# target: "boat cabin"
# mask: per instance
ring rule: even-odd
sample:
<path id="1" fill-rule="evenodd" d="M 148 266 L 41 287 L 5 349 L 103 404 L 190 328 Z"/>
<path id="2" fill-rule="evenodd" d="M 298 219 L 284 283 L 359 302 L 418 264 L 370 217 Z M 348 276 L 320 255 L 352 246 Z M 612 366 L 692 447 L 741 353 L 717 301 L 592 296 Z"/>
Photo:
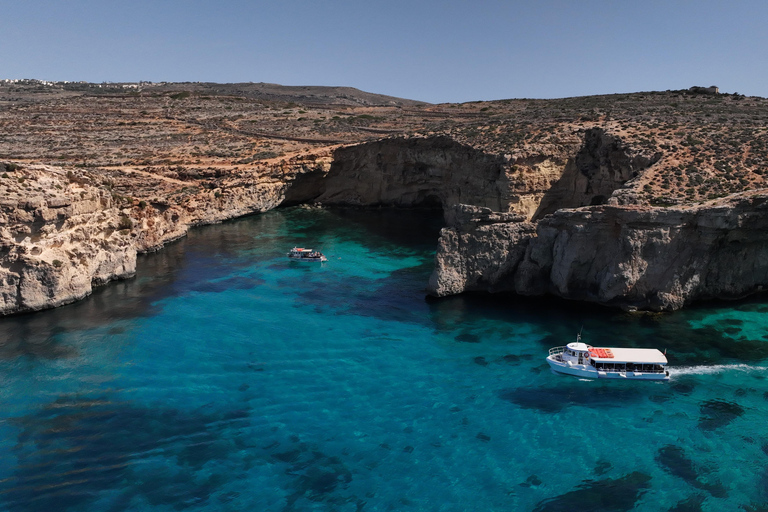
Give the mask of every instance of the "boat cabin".
<path id="1" fill-rule="evenodd" d="M 574 364 L 588 364 L 590 355 L 589 351 L 590 347 L 586 344 L 582 342 L 573 342 L 568 344 L 564 349 L 561 356 L 563 361 L 566 362 L 570 361 Z"/>
<path id="2" fill-rule="evenodd" d="M 665 366 L 668 362 L 666 356 L 660 351 L 656 349 L 622 348 L 600 349 L 592 348 L 590 352 L 590 364 L 599 371 L 624 372 L 661 373 L 665 373 Z"/>

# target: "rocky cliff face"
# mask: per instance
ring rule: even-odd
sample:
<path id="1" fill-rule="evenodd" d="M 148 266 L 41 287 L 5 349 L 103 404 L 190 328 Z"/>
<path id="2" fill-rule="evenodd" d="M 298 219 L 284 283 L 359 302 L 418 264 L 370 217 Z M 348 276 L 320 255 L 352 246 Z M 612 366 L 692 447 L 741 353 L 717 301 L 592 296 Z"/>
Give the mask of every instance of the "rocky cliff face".
<path id="1" fill-rule="evenodd" d="M 726 205 L 691 208 L 652 208 L 634 204 L 633 183 L 662 158 L 660 153 L 629 146 L 620 137 L 597 128 L 584 131 L 580 145 L 558 148 L 557 152 L 493 156 L 445 138 L 391 139 L 338 149 L 319 200 L 325 203 L 409 206 L 428 204 L 443 205 L 448 226 L 441 234 L 434 271 L 427 287 L 430 294 L 441 296 L 469 291 L 509 291 L 525 295 L 549 294 L 632 309 L 671 310 L 701 298 L 742 296 L 768 283 L 765 266 L 766 248 L 758 236 L 764 220 L 759 196 L 741 197 Z M 743 223 L 748 215 L 755 215 L 753 225 Z M 737 264 L 740 257 L 749 259 L 748 265 Z"/>
<path id="2" fill-rule="evenodd" d="M 597 205 L 606 203 L 615 191 L 631 180 L 640 176 L 642 172 L 660 160 L 662 154 L 657 152 L 651 153 L 630 147 L 619 138 L 600 129 L 585 130 L 583 144 L 575 155 L 568 160 L 559 178 L 545 193 L 533 216 L 537 220 L 562 208 L 573 208 L 590 205 Z"/>
<path id="3" fill-rule="evenodd" d="M 768 194 L 740 194 L 718 204 L 707 204 L 692 208 L 656 208 L 625 206 L 599 206 L 576 209 L 562 209 L 534 224 L 501 218 L 486 209 L 464 206 L 455 206 L 452 225 L 443 230 L 436 255 L 436 268 L 429 282 L 429 291 L 437 297 L 472 290 L 509 291 L 524 295 L 551 295 L 631 309 L 676 310 L 693 301 L 711 298 L 735 298 L 763 290 L 768 284 L 768 240 L 764 237 L 768 224 Z"/>
<path id="4" fill-rule="evenodd" d="M 131 229 L 132 221 L 119 210 L 110 194 L 89 185 L 70 180 L 64 171 L 44 166 L 29 167 L 21 171 L 4 166 L 0 182 L 0 275 L 0 314 L 37 310 L 60 305 L 82 298 L 90 293 L 93 286 L 113 279 L 126 277 L 135 273 L 136 251 Z"/>
<path id="5" fill-rule="evenodd" d="M 317 152 L 283 162 L 227 174 L 212 169 L 190 173 L 181 168 L 111 171 L 106 177 L 97 171 L 68 170 L 45 166 L 29 166 L 7 173 L 9 177 L 0 181 L 8 198 L 1 211 L 5 218 L 0 259 L 3 284 L 0 314 L 28 311 L 65 304 L 90 294 L 94 285 L 134 275 L 136 253 L 157 250 L 167 242 L 185 235 L 190 226 L 212 223 L 285 205 L 319 201 L 326 204 L 410 206 L 446 206 L 465 202 L 499 211 L 501 218 L 529 218 L 552 183 L 560 179 L 567 159 L 561 154 L 492 155 L 444 137 L 404 139 L 389 139 L 336 149 L 333 153 Z"/>
<path id="6" fill-rule="evenodd" d="M 454 206 L 446 216 L 449 226 L 443 230 L 437 251 L 435 269 L 428 285 L 429 294 L 441 296 L 469 291 L 509 291 L 524 295 L 556 295 L 564 298 L 588 301 L 630 309 L 676 310 L 693 301 L 711 298 L 734 298 L 758 291 L 768 284 L 768 244 L 763 235 L 768 219 L 765 194 L 741 193 L 720 200 L 688 207 L 653 208 L 636 204 L 635 183 L 661 159 L 661 155 L 629 147 L 618 137 L 597 128 L 585 132 L 582 146 L 567 161 L 559 177 L 544 194 L 530 218 L 506 218 L 490 209 L 467 205 Z"/>
<path id="7" fill-rule="evenodd" d="M 95 286 L 114 280 L 134 276 L 137 253 L 156 250 L 168 242 L 184 236 L 191 226 L 214 223 L 247 214 L 266 211 L 280 205 L 297 182 L 301 182 L 305 174 L 327 173 L 328 159 L 299 160 L 250 173 L 245 172 L 217 181 L 213 186 L 195 187 L 192 193 L 176 193 L 177 182 L 133 174 L 122 177 L 122 181 L 131 181 L 133 190 L 148 195 L 146 200 L 121 196 L 119 179 L 104 180 L 98 174 L 79 170 L 65 170 L 51 166 L 0 164 L 0 269 L 0 315 L 40 310 L 69 303 L 89 295 Z"/>
<path id="8" fill-rule="evenodd" d="M 338 149 L 325 182 L 325 190 L 316 200 L 326 204 L 347 204 L 365 206 L 383 205 L 388 206 L 438 206 L 465 203 L 488 207 L 497 211 L 506 211 L 509 207 L 512 195 L 508 173 L 512 165 L 508 157 L 488 154 L 460 144 L 447 137 L 388 139 Z"/>
<path id="9" fill-rule="evenodd" d="M 561 208 L 607 203 L 613 193 L 659 160 L 660 155 L 630 148 L 618 138 L 600 129 L 586 130 L 580 144 L 554 146 L 502 155 L 490 154 L 462 144 L 444 136 L 420 138 L 394 138 L 340 148 L 333 154 L 333 162 L 327 176 L 316 175 L 313 190 L 319 191 L 314 199 L 326 204 L 344 204 L 364 206 L 443 206 L 447 208 L 457 204 L 467 204 L 489 208 L 494 211 L 516 213 L 528 219 L 538 219 Z"/>
<path id="10" fill-rule="evenodd" d="M 767 194 L 736 194 L 728 200 L 685 208 L 653 208 L 637 204 L 635 185 L 661 159 L 660 155 L 628 146 L 617 136 L 600 129 L 583 130 L 580 142 L 530 148 L 512 154 L 494 155 L 444 137 L 392 138 L 294 158 L 287 161 L 225 174 L 215 169 L 192 176 L 178 170 L 117 170 L 106 179 L 98 173 L 41 166 L 3 166 L 0 195 L 0 314 L 37 310 L 72 302 L 90 293 L 93 286 L 134 274 L 137 252 L 156 250 L 186 233 L 190 226 L 212 223 L 285 205 L 314 202 L 368 206 L 443 206 L 448 227 L 442 231 L 428 292 L 438 297 L 468 291 L 510 291 L 525 295 L 549 294 L 632 309 L 671 310 L 695 300 L 713 297 L 739 297 L 768 285 L 768 244 L 760 240 L 768 225 Z"/>
<path id="11" fill-rule="evenodd" d="M 428 285 L 428 291 L 434 296 L 443 296 L 461 293 L 465 291 L 502 291 L 511 290 L 514 285 L 510 281 L 524 256 L 531 238 L 535 236 L 535 224 L 524 221 L 524 217 L 513 214 L 502 214 L 486 208 L 464 205 L 454 205 L 444 214 L 449 225 L 442 230 L 437 250 L 434 270 Z"/>

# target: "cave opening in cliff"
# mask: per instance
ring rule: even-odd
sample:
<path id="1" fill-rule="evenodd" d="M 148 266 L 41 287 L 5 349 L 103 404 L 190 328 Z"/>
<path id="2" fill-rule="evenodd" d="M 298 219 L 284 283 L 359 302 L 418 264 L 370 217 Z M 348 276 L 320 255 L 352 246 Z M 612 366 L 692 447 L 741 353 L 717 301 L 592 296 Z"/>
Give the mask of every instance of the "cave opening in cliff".
<path id="1" fill-rule="evenodd" d="M 592 206 L 601 205 L 606 203 L 608 198 L 607 197 L 607 196 L 602 194 L 598 194 L 591 198 L 589 205 Z"/>
<path id="2" fill-rule="evenodd" d="M 427 208 L 442 209 L 443 205 L 442 199 L 438 195 L 430 193 L 427 194 L 419 198 L 414 201 L 413 206 L 423 208 Z"/>

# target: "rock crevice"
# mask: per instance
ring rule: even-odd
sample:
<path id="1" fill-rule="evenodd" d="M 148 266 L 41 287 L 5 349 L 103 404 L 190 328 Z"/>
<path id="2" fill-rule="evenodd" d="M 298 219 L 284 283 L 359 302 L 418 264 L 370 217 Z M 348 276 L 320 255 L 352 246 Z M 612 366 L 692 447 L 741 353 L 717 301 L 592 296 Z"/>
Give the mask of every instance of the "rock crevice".
<path id="1" fill-rule="evenodd" d="M 576 155 L 569 159 L 560 177 L 544 195 L 532 219 L 537 220 L 562 208 L 574 208 L 593 205 L 605 204 L 615 191 L 660 160 L 661 153 L 648 154 L 629 147 L 621 139 L 598 128 L 585 131 L 583 144 Z"/>

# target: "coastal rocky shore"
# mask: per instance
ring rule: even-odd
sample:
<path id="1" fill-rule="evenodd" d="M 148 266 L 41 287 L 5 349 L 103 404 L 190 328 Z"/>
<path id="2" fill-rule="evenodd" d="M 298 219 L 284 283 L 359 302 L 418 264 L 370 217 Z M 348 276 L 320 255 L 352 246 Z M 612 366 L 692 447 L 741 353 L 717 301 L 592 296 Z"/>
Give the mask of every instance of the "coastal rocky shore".
<path id="1" fill-rule="evenodd" d="M 535 223 L 499 214 L 485 208 L 457 204 L 450 213 L 450 225 L 443 229 L 437 250 L 435 268 L 428 285 L 430 294 L 442 296 L 471 291 L 512 292 L 523 295 L 551 295 L 634 310 L 666 311 L 679 309 L 694 301 L 708 299 L 734 299 L 765 290 L 768 279 L 768 192 L 733 196 L 726 201 L 694 207 L 654 208 L 610 205 L 559 210 Z"/>
<path id="2" fill-rule="evenodd" d="M 426 292 L 437 297 L 473 291 L 555 296 L 633 310 L 670 311 L 699 300 L 742 297 L 768 287 L 768 100 L 727 95 L 703 96 L 683 91 L 557 100 L 511 100 L 435 106 L 347 90 L 285 89 L 256 85 L 216 89 L 205 83 L 187 91 L 182 84 L 96 94 L 85 85 L 45 89 L 33 83 L 0 90 L 0 125 L 9 131 L 0 146 L 0 315 L 36 311 L 80 300 L 101 284 L 135 275 L 137 253 L 157 250 L 195 227 L 284 206 L 304 204 L 443 208 L 446 224 L 437 243 L 434 271 Z"/>
<path id="3" fill-rule="evenodd" d="M 551 295 L 634 310 L 666 311 L 679 309 L 693 301 L 716 298 L 731 299 L 758 292 L 768 285 L 768 191 L 739 193 L 694 205 L 657 207 L 636 204 L 635 186 L 660 158 L 660 154 L 634 149 L 599 128 L 585 131 L 582 142 L 567 159 L 561 153 L 531 157 L 492 157 L 447 139 L 389 140 L 338 150 L 321 200 L 361 205 L 415 206 L 435 202 L 444 206 L 446 223 L 438 243 L 434 270 L 426 290 L 436 297 L 472 291 L 517 293 L 523 295 Z M 540 168 L 559 168 L 560 172 L 547 175 Z M 521 162 L 537 164 L 521 171 Z"/>
<path id="4" fill-rule="evenodd" d="M 282 203 L 293 181 L 304 173 L 323 172 L 323 159 L 309 161 L 228 177 L 210 189 L 192 187 L 185 193 L 174 193 L 190 183 L 141 175 L 113 173 L 108 177 L 78 169 L 70 170 L 44 165 L 24 165 L 0 163 L 0 283 L 0 315 L 41 310 L 66 304 L 83 298 L 91 293 L 94 287 L 113 280 L 131 277 L 135 274 L 137 254 L 161 249 L 167 243 L 184 236 L 192 226 L 217 223 L 225 220 L 272 209 Z M 146 199 L 124 196 L 118 191 L 120 180 L 129 180 L 135 193 L 142 194 Z"/>

